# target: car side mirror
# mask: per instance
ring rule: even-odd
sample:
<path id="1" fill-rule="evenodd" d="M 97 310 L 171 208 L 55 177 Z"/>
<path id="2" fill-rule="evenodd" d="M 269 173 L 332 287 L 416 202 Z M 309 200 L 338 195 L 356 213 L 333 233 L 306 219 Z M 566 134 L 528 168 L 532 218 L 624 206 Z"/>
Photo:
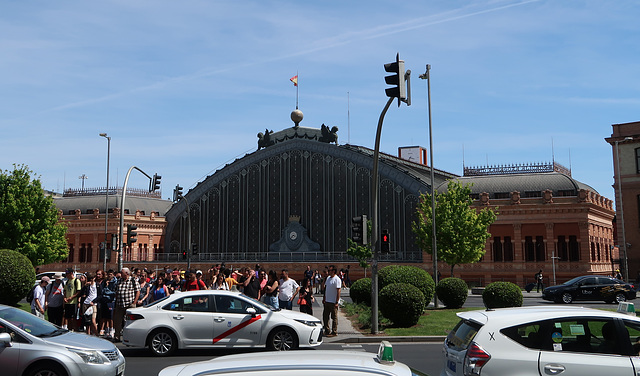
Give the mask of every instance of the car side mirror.
<path id="1" fill-rule="evenodd" d="M 256 309 L 252 307 L 250 307 L 246 309 L 246 313 L 251 314 L 253 318 L 254 317 L 255 317 L 257 313 Z"/>
<path id="2" fill-rule="evenodd" d="M 6 333 L 0 333 L 0 346 L 7 347 L 12 347 L 12 341 L 11 336 L 10 334 L 5 332 Z"/>

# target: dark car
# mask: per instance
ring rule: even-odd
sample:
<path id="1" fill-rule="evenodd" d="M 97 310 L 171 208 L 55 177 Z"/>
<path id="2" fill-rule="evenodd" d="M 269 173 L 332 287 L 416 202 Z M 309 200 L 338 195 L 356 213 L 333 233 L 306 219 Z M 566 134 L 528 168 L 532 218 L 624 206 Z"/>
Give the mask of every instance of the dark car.
<path id="1" fill-rule="evenodd" d="M 570 303 L 576 300 L 602 300 L 608 303 L 617 303 L 637 298 L 634 286 L 618 279 L 607 276 L 591 276 L 582 276 L 574 278 L 560 285 L 547 287 L 543 290 L 542 297 L 543 299 L 556 302 Z"/>

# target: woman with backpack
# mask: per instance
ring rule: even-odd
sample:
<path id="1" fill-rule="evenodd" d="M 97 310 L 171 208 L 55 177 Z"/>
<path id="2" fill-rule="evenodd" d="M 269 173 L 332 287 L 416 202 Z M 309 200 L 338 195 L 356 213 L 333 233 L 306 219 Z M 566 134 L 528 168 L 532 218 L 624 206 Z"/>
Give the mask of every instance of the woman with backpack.
<path id="1" fill-rule="evenodd" d="M 58 326 L 62 326 L 62 322 L 64 309 L 64 283 L 62 274 L 56 274 L 52 283 L 47 286 L 45 301 L 45 305 L 48 311 L 48 321 Z"/>

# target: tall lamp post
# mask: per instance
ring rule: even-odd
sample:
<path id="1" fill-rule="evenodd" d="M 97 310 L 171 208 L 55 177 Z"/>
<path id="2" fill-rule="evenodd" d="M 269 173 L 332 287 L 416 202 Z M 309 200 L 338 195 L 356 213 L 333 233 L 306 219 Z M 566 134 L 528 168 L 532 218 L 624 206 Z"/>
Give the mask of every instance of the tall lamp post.
<path id="1" fill-rule="evenodd" d="M 431 161 L 430 168 L 431 199 L 432 217 L 432 251 L 433 261 L 434 279 L 436 286 L 439 281 L 438 274 L 438 263 L 437 248 L 436 227 L 435 189 L 434 168 L 433 146 L 432 125 L 431 107 L 430 92 L 430 70 L 431 66 L 427 63 L 425 73 L 419 76 L 420 79 L 427 79 L 427 97 L 429 132 L 429 136 L 430 148 L 429 152 Z M 434 289 L 434 305 L 437 309 L 439 305 L 437 294 Z"/>
<path id="2" fill-rule="evenodd" d="M 620 209 L 620 218 L 622 234 L 622 239 L 623 243 L 621 247 L 623 251 L 624 266 L 623 268 L 624 272 L 624 276 L 625 281 L 629 281 L 628 268 L 628 256 L 627 251 L 628 245 L 626 241 L 626 234 L 625 229 L 626 225 L 624 219 L 624 213 L 622 193 L 621 186 L 621 182 L 620 163 L 621 159 L 619 155 L 619 141 L 632 141 L 633 137 L 628 136 L 621 140 L 615 140 L 616 154 L 616 173 L 618 189 L 618 194 Z"/>
<path id="3" fill-rule="evenodd" d="M 103 270 L 107 270 L 107 256 L 108 252 L 111 252 L 107 249 L 108 233 L 108 217 L 109 203 L 108 205 L 109 199 L 109 174 L 110 152 L 110 145 L 111 137 L 107 136 L 107 133 L 100 133 L 99 136 L 106 138 L 108 142 L 107 157 L 106 185 L 105 213 L 105 228 L 103 254 Z"/>

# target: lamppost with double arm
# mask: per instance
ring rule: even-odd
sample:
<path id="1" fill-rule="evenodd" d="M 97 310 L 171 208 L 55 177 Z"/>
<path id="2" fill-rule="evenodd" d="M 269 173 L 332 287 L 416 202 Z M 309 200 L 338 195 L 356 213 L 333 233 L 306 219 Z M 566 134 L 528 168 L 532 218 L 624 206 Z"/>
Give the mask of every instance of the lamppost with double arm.
<path id="1" fill-rule="evenodd" d="M 105 213 L 105 222 L 104 245 L 102 249 L 103 255 L 103 270 L 107 270 L 107 254 L 111 251 L 107 249 L 108 235 L 108 229 L 109 195 L 109 174 L 110 152 L 110 145 L 111 137 L 107 136 L 107 133 L 100 133 L 99 136 L 106 138 L 108 142 L 107 157 L 106 185 Z"/>

